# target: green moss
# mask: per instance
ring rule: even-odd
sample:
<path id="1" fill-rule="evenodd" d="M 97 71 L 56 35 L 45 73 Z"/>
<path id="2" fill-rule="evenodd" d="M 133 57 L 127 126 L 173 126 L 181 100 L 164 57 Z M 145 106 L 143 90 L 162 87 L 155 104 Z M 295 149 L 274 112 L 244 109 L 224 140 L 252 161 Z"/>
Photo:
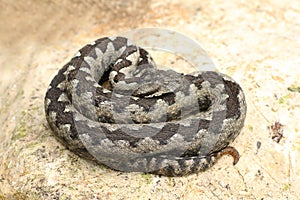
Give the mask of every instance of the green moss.
<path id="1" fill-rule="evenodd" d="M 26 122 L 23 122 L 21 121 L 18 126 L 14 132 L 13 136 L 12 134 L 12 139 L 13 141 L 18 140 L 27 136 L 27 127 L 25 123 Z"/>
<path id="2" fill-rule="evenodd" d="M 249 125 L 248 124 L 248 128 L 252 133 L 253 131 L 253 126 Z"/>
<path id="3" fill-rule="evenodd" d="M 141 178 L 145 179 L 147 184 L 151 184 L 153 180 L 153 175 L 145 173 L 144 173 L 140 175 L 143 177 Z"/>
<path id="4" fill-rule="evenodd" d="M 286 101 L 290 98 L 290 95 L 286 95 L 284 96 L 279 98 L 279 104 L 283 104 L 287 102 Z"/>
<path id="5" fill-rule="evenodd" d="M 168 177 L 168 184 L 170 187 L 174 187 L 175 185 L 175 179 L 172 177 Z"/>
<path id="6" fill-rule="evenodd" d="M 26 150 L 27 149 L 30 149 L 31 147 L 31 149 L 35 147 L 38 147 L 42 144 L 40 142 L 35 140 L 36 141 L 33 141 L 25 145 Z"/>
<path id="7" fill-rule="evenodd" d="M 23 138 L 27 136 L 30 131 L 30 127 L 29 125 L 31 120 L 30 119 L 30 114 L 26 111 L 28 110 L 22 110 L 20 114 L 20 118 L 19 122 L 16 127 L 14 131 L 13 132 L 12 136 L 12 140 L 15 141 Z"/>
<path id="8" fill-rule="evenodd" d="M 285 191 L 289 190 L 291 185 L 289 184 L 285 184 L 283 187 L 283 191 Z"/>
<path id="9" fill-rule="evenodd" d="M 65 194 L 62 195 L 58 198 L 61 200 L 65 200 L 70 199 L 70 196 Z"/>
<path id="10" fill-rule="evenodd" d="M 36 111 L 40 109 L 40 104 L 39 106 L 35 106 L 31 107 L 32 112 L 33 111 Z"/>
<path id="11" fill-rule="evenodd" d="M 17 96 L 19 97 L 23 95 L 24 95 L 24 90 L 19 90 Z"/>

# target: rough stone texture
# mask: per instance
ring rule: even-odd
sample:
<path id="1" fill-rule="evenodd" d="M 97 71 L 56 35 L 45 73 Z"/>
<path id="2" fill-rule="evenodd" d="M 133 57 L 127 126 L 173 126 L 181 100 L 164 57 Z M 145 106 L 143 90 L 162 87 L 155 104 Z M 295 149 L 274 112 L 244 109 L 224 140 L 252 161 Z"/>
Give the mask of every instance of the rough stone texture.
<path id="1" fill-rule="evenodd" d="M 182 1 L 177 0 L 157 1 L 94 1 L 90 0 L 82 2 L 72 0 L 54 1 L 8 1 L 0 0 L 0 70 L 0 142 L 0 199 L 297 199 L 300 195 L 300 135 L 299 131 L 300 111 L 300 5 L 299 1 L 262 1 L 254 0 L 250 2 L 234 0 L 228 1 L 198 1 L 194 0 Z M 221 72 L 229 74 L 241 84 L 247 97 L 248 111 L 245 127 L 233 145 L 240 151 L 241 158 L 238 164 L 233 167 L 231 157 L 223 157 L 213 168 L 203 173 L 180 178 L 171 178 L 135 173 L 126 173 L 116 172 L 82 159 L 65 149 L 53 136 L 44 118 L 43 99 L 47 86 L 59 68 L 69 60 L 81 46 L 99 37 L 116 34 L 130 29 L 143 27 L 156 27 L 169 28 L 187 35 L 199 41 L 218 65 Z M 283 125 L 283 138 L 279 143 L 273 142 L 271 132 L 268 127 L 278 121 Z"/>

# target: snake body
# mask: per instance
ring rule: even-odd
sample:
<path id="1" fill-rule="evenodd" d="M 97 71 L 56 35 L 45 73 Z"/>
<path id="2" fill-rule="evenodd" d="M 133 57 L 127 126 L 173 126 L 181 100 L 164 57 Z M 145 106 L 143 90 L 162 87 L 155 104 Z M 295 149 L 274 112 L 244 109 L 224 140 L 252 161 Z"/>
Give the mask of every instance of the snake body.
<path id="1" fill-rule="evenodd" d="M 105 37 L 85 46 L 59 71 L 50 84 L 45 97 L 45 109 L 47 121 L 57 137 L 67 148 L 85 158 L 99 162 L 113 169 L 130 172 L 134 171 L 147 172 L 169 176 L 181 176 L 206 170 L 214 164 L 221 155 L 230 154 L 235 158 L 234 164 L 239 160 L 238 152 L 232 147 L 228 146 L 239 134 L 243 126 L 246 114 L 246 104 L 244 94 L 239 84 L 227 75 L 212 71 L 196 72 L 192 74 L 186 74 L 178 73 L 172 70 L 158 70 L 147 51 L 135 45 L 123 37 Z"/>

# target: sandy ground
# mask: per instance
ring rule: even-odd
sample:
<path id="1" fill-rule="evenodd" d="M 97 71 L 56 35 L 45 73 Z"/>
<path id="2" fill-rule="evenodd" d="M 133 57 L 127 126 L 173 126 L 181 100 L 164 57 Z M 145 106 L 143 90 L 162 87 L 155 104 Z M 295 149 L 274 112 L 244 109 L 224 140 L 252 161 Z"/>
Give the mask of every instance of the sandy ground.
<path id="1" fill-rule="evenodd" d="M 300 135 L 299 131 L 300 111 L 300 1 L 259 0 L 247 1 L 232 0 L 228 1 L 213 1 L 203 0 L 173 1 L 143 0 L 121 1 L 87 0 L 83 2 L 73 0 L 33 1 L 10 1 L 0 0 L 0 124 L 0 199 L 214 199 L 300 199 Z M 53 136 L 44 116 L 43 98 L 48 85 L 58 69 L 70 59 L 81 46 L 97 38 L 143 27 L 155 27 L 168 28 L 182 33 L 198 41 L 219 66 L 218 70 L 235 78 L 241 85 L 247 97 L 248 111 L 244 129 L 233 145 L 240 151 L 241 157 L 240 162 L 233 167 L 231 157 L 223 157 L 216 165 L 206 172 L 179 178 L 170 178 L 138 173 L 123 173 L 113 171 L 80 158 L 64 148 Z M 276 123 L 282 124 L 282 128 L 268 128 Z M 280 133 L 284 135 L 280 141 Z"/>

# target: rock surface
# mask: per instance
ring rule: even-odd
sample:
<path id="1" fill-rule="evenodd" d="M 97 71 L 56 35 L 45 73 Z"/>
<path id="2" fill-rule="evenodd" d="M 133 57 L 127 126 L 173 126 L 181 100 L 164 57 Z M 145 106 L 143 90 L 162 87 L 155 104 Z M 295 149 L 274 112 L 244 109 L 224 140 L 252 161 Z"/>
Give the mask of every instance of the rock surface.
<path id="1" fill-rule="evenodd" d="M 8 1 L 0 0 L 0 67 L 1 71 L 0 78 L 0 199 L 226 199 L 297 199 L 300 195 L 300 135 L 299 131 L 300 111 L 300 1 L 263 1 L 255 0 L 248 3 L 236 0 L 226 1 L 198 1 L 194 0 L 182 1 L 137 0 L 125 1 L 99 1 L 89 0 L 82 2 L 73 0 L 33 1 Z M 48 85 L 55 74 L 83 45 L 103 36 L 113 35 L 136 28 L 145 27 L 168 28 L 182 33 L 198 41 L 218 65 L 218 70 L 233 77 L 241 84 L 247 97 L 248 111 L 245 127 L 233 144 L 240 152 L 241 158 L 238 164 L 233 167 L 231 157 L 223 157 L 216 165 L 206 172 L 179 178 L 170 178 L 138 173 L 126 173 L 116 172 L 80 158 L 66 149 L 54 138 L 44 116 L 43 98 Z M 278 128 L 270 128 L 277 122 L 282 124 L 283 138 L 278 142 L 281 132 Z"/>

